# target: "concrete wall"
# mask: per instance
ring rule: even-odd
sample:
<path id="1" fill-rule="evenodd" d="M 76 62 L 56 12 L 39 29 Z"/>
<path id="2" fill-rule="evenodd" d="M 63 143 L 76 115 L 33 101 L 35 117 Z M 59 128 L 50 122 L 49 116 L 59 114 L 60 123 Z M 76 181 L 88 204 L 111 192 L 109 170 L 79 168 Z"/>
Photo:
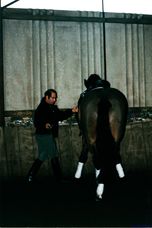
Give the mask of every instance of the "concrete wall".
<path id="1" fill-rule="evenodd" d="M 80 93 L 84 90 L 83 80 L 91 73 L 96 73 L 100 75 L 104 78 L 103 30 L 102 14 L 98 12 L 80 12 L 62 11 L 26 10 L 26 18 L 21 10 L 15 10 L 12 17 L 12 11 L 8 11 L 3 20 L 4 67 L 5 111 L 28 110 L 33 110 L 38 104 L 45 90 L 51 87 L 55 88 L 58 92 L 58 104 L 60 108 L 68 108 L 76 104 Z M 119 23 L 109 22 L 105 24 L 106 36 L 106 51 L 107 73 L 107 78 L 111 83 L 112 87 L 118 88 L 127 96 L 130 107 L 143 107 L 152 106 L 152 79 L 151 75 L 152 69 L 152 25 L 142 23 L 140 15 L 108 14 L 108 18 L 112 18 L 119 19 Z M 124 18 L 136 18 L 135 22 L 123 23 Z M 38 19 L 38 15 L 43 18 Z"/>
<path id="2" fill-rule="evenodd" d="M 69 108 L 78 102 L 79 95 L 85 88 L 82 80 L 92 73 L 97 73 L 104 77 L 103 29 L 102 13 L 98 12 L 84 12 L 33 10 L 15 10 L 7 9 L 3 11 L 3 35 L 4 79 L 4 95 L 5 111 L 26 111 L 35 109 L 39 102 L 45 90 L 51 87 L 55 88 L 58 92 L 58 104 L 60 108 Z M 106 14 L 107 19 L 105 24 L 106 36 L 106 50 L 107 78 L 111 83 L 112 87 L 118 88 L 127 96 L 130 107 L 152 107 L 152 79 L 151 75 L 152 69 L 152 25 L 151 18 L 144 20 L 144 16 L 140 15 L 120 14 Z M 37 149 L 33 132 L 34 128 L 14 127 L 0 128 L 0 177 L 8 177 L 25 176 L 34 159 L 36 158 Z M 152 159 L 151 149 L 152 147 L 152 122 L 139 122 L 128 125 L 125 137 L 122 143 L 121 153 L 123 158 L 124 166 L 126 170 L 144 170 L 151 169 Z M 74 125 L 66 125 L 60 127 L 59 145 L 61 157 L 61 163 L 63 170 L 65 176 L 73 175 L 75 170 L 79 154 L 81 150 L 81 141 L 78 128 Z M 50 161 L 46 161 L 41 170 L 40 175 L 51 175 Z M 92 172 L 92 168 L 91 156 L 86 166 L 86 173 Z"/>
<path id="3" fill-rule="evenodd" d="M 34 128 L 14 127 L 5 127 L 4 129 L 0 128 L 0 177 L 4 178 L 25 177 L 29 168 L 32 164 L 37 155 L 37 146 L 35 141 L 34 132 Z M 124 168 L 126 172 L 131 171 L 152 171 L 152 149 L 152 121 L 145 122 L 139 122 L 127 124 L 126 133 L 121 145 L 121 152 L 123 164 Z M 60 128 L 58 142 L 60 154 L 61 164 L 62 169 L 65 177 L 70 177 L 74 176 L 74 174 L 81 149 L 81 138 L 79 135 L 79 130 L 77 125 L 61 125 Z M 45 176 L 52 175 L 52 170 L 50 160 L 45 161 L 40 170 L 39 176 Z M 90 153 L 89 158 L 85 166 L 84 175 L 90 174 L 94 171 L 92 163 L 92 158 Z"/>

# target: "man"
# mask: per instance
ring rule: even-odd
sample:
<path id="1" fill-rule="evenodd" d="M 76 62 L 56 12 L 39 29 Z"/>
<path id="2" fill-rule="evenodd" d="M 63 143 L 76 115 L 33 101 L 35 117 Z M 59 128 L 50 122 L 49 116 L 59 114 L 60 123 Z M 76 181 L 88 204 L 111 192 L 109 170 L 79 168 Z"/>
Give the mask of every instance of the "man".
<path id="1" fill-rule="evenodd" d="M 58 122 L 68 118 L 68 117 L 72 116 L 73 113 L 76 112 L 76 108 L 70 109 L 65 111 L 59 110 L 59 108 L 55 104 L 57 100 L 57 94 L 56 90 L 52 89 L 48 89 L 44 94 L 44 96 L 36 109 L 34 113 L 34 125 L 36 129 L 36 140 L 38 147 L 38 157 L 34 162 L 31 168 L 28 173 L 27 178 L 27 182 L 32 182 L 38 171 L 41 165 L 44 161 L 50 157 L 51 158 L 52 168 L 56 179 L 59 180 L 61 179 L 61 171 L 58 156 L 58 151 L 55 139 L 58 135 L 58 126 L 59 128 Z"/>

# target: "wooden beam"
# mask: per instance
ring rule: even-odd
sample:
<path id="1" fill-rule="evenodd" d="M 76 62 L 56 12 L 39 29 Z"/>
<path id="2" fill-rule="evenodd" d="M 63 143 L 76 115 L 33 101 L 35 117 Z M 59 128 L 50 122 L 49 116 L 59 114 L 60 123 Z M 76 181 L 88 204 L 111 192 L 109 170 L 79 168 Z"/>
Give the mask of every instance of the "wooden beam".
<path id="1" fill-rule="evenodd" d="M 69 11 L 53 10 L 33 9 L 23 9 L 11 8 L 7 9 L 3 9 L 3 16 L 2 14 L 3 19 L 7 19 L 28 20 L 37 20 L 58 21 L 67 21 L 80 22 L 84 22 L 111 23 L 133 24 L 152 24 L 152 15 L 136 14 L 115 13 L 103 13 L 105 14 L 105 18 L 103 18 L 102 12 L 94 12 L 94 16 L 83 16 L 83 13 L 80 17 L 80 13 L 76 11 Z"/>

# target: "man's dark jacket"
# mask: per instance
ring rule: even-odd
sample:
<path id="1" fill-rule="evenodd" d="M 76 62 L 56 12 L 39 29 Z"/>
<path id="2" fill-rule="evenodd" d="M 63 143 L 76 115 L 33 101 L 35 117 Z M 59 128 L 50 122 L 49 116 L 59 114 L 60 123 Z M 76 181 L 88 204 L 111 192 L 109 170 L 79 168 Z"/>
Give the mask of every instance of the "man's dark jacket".
<path id="1" fill-rule="evenodd" d="M 72 110 L 70 109 L 64 111 L 59 109 L 56 105 L 51 105 L 47 103 L 46 102 L 44 97 L 43 97 L 40 104 L 38 106 L 34 113 L 34 125 L 36 129 L 36 134 L 53 134 L 54 137 L 57 137 L 58 135 L 58 122 L 66 119 L 71 116 L 72 116 Z M 53 128 L 47 129 L 45 127 L 46 123 L 50 123 L 50 124 L 52 127 Z"/>

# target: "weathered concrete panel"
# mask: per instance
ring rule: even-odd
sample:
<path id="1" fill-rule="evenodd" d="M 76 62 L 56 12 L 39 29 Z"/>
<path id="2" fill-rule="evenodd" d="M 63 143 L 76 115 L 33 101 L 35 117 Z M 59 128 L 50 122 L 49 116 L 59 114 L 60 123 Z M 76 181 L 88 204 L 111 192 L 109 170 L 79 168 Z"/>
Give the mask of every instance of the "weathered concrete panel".
<path id="1" fill-rule="evenodd" d="M 103 31 L 103 23 L 99 21 L 90 22 L 87 18 L 90 17 L 93 19 L 102 17 L 99 13 L 87 12 L 68 12 L 56 12 L 58 16 L 62 15 L 69 16 L 69 21 L 51 21 L 49 18 L 49 12 L 45 20 L 27 20 L 3 19 L 4 67 L 5 108 L 5 111 L 26 110 L 33 110 L 38 104 L 45 90 L 51 87 L 55 88 L 59 94 L 58 105 L 62 108 L 68 108 L 76 104 L 80 93 L 84 90 L 84 78 L 87 78 L 89 74 L 96 73 L 104 77 Z M 152 89 L 152 79 L 151 75 L 152 69 L 152 25 L 141 24 L 105 23 L 106 33 L 106 51 L 107 73 L 107 78 L 111 83 L 112 87 L 120 89 L 127 96 L 130 107 L 143 107 L 152 106 Z M 79 21 L 72 20 L 79 17 Z M 126 15 L 127 18 L 132 17 L 131 15 Z M 38 11 L 32 11 L 33 15 Z M 111 16 L 116 18 L 117 14 Z M 86 15 L 86 21 L 83 20 Z M 43 15 L 43 11 L 40 13 Z"/>
<path id="2" fill-rule="evenodd" d="M 138 123 L 132 124 L 127 126 L 126 134 L 121 146 L 121 151 L 123 162 L 125 165 L 126 169 L 132 171 L 136 170 L 137 171 L 144 170 L 146 171 L 151 169 L 152 160 L 151 153 L 151 145 L 150 140 L 152 140 L 152 122 L 148 123 L 144 123 L 140 122 L 142 123 Z"/>
<path id="3" fill-rule="evenodd" d="M 37 146 L 35 140 L 34 132 L 34 128 L 14 127 L 5 127 L 5 129 L 0 128 L 0 172 L 0 177 L 5 178 L 16 177 L 20 176 L 25 177 L 34 160 L 37 156 Z M 143 122 L 128 124 L 126 129 L 126 133 L 121 145 L 121 150 L 122 160 L 124 167 L 125 171 L 152 171 L 152 149 L 152 122 L 150 121 L 148 122 Z M 81 150 L 81 138 L 79 135 L 79 130 L 77 125 L 61 125 L 59 133 L 58 143 L 60 154 L 60 159 L 64 177 L 73 177 Z M 45 176 L 52 175 L 52 169 L 51 165 L 50 160 L 44 162 L 39 172 L 39 176 Z M 90 154 L 84 170 L 84 175 L 94 172 L 94 167 L 93 167 L 91 154 Z"/>

